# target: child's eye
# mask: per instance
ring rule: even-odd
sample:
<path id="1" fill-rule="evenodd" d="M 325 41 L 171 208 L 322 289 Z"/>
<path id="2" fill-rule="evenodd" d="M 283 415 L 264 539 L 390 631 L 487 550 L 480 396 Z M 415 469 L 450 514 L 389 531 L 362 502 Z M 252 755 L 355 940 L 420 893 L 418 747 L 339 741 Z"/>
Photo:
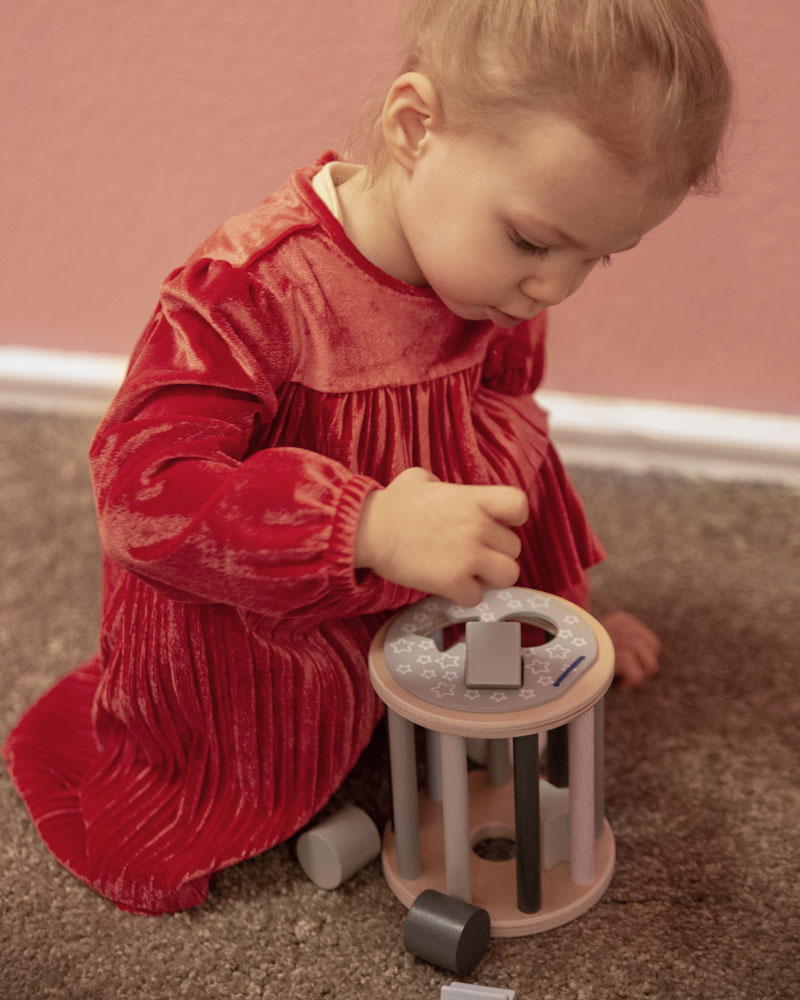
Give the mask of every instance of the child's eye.
<path id="1" fill-rule="evenodd" d="M 525 239 L 518 233 L 512 230 L 509 234 L 509 238 L 516 247 L 527 254 L 539 256 L 546 256 L 548 252 L 549 248 L 534 244 Z"/>

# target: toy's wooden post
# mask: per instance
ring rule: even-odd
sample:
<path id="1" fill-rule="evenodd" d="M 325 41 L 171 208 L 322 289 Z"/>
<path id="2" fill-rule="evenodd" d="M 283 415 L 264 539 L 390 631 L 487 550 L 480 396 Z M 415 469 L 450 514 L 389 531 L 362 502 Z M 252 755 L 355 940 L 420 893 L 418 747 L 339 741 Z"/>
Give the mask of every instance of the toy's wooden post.
<path id="1" fill-rule="evenodd" d="M 604 739 L 605 701 L 603 697 L 596 704 L 594 710 L 594 749 L 595 785 L 595 838 L 599 839 L 602 835 L 605 815 L 605 789 L 604 766 Z"/>
<path id="2" fill-rule="evenodd" d="M 433 801 L 442 802 L 442 780 L 440 734 L 433 730 L 425 728 L 428 797 Z"/>
<path id="3" fill-rule="evenodd" d="M 503 787 L 508 783 L 510 775 L 508 744 L 507 739 L 488 739 L 487 764 L 489 783 L 496 787 Z"/>
<path id="4" fill-rule="evenodd" d="M 547 776 L 550 783 L 556 787 L 566 787 L 568 783 L 568 733 L 567 726 L 563 725 L 550 730 L 547 737 Z"/>
<path id="5" fill-rule="evenodd" d="M 467 773 L 466 746 L 464 737 L 442 733 L 441 738 L 443 827 L 445 844 L 445 876 L 447 893 L 467 902 L 471 901 L 470 859 L 471 851 L 469 836 L 469 807 Z"/>
<path id="6" fill-rule="evenodd" d="M 570 873 L 573 882 L 578 885 L 588 885 L 594 881 L 595 783 L 594 750 L 594 712 L 590 709 L 569 722 L 569 791 L 570 813 Z"/>
<path id="7" fill-rule="evenodd" d="M 517 906 L 522 913 L 534 913 L 541 909 L 541 865 L 538 734 L 514 738 L 514 796 L 517 858 Z"/>
<path id="8" fill-rule="evenodd" d="M 416 761 L 414 725 L 392 710 L 387 708 L 390 750 L 390 760 L 394 825 L 397 847 L 398 870 L 402 878 L 415 879 L 421 874 L 420 856 Z"/>

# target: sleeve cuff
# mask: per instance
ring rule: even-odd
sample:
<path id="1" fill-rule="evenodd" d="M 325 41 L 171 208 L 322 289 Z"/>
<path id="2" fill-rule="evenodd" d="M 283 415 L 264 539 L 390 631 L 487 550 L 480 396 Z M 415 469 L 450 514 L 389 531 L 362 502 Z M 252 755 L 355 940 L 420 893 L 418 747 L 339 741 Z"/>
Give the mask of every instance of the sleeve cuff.
<path id="1" fill-rule="evenodd" d="M 354 564 L 355 540 L 361 515 L 366 497 L 370 492 L 384 488 L 376 481 L 363 475 L 354 475 L 342 488 L 337 510 L 333 520 L 329 548 L 329 563 L 331 575 L 331 585 L 338 590 L 354 591 L 358 587 Z"/>

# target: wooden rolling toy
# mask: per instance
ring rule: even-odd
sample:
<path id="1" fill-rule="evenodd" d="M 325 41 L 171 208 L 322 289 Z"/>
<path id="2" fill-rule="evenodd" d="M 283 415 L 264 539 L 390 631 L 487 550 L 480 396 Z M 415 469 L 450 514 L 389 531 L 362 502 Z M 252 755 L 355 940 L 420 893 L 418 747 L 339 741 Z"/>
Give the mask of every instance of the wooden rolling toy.
<path id="1" fill-rule="evenodd" d="M 614 869 L 614 837 L 604 816 L 602 752 L 602 699 L 613 678 L 614 650 L 605 629 L 584 610 L 560 598 L 524 588 L 488 592 L 479 606 L 465 609 L 439 597 L 429 597 L 392 618 L 377 634 L 370 649 L 370 677 L 388 710 L 394 822 L 384 832 L 382 856 L 384 874 L 395 895 L 409 908 L 426 889 L 448 894 L 489 912 L 492 936 L 522 936 L 558 927 L 588 910 L 605 893 Z M 429 791 L 418 793 L 414 725 L 427 729 Z M 492 837 L 513 840 L 516 857 L 497 861 L 479 857 L 473 848 Z M 467 771 L 466 738 L 489 739 L 488 769 Z M 433 637 L 454 623 L 466 623 L 465 641 L 443 650 Z M 548 634 L 543 646 L 520 647 L 520 622 L 532 624 Z M 539 733 L 548 733 L 548 782 L 539 776 Z M 508 766 L 508 740 L 513 740 L 513 781 Z"/>

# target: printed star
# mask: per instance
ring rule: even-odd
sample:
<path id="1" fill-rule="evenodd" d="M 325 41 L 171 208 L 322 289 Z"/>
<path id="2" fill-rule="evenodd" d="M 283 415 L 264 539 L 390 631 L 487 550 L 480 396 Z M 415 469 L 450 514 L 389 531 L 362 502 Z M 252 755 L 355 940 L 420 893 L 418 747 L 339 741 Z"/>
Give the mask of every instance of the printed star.
<path id="1" fill-rule="evenodd" d="M 527 700 L 536 697 L 534 689 L 522 688 L 518 693 L 520 698 Z"/>
<path id="2" fill-rule="evenodd" d="M 400 630 L 408 635 L 416 632 L 416 626 L 412 623 L 406 622 L 401 625 Z"/>
<path id="3" fill-rule="evenodd" d="M 544 649 L 545 654 L 551 659 L 556 658 L 563 658 L 569 655 L 569 648 L 556 643 L 555 645 L 549 646 Z"/>
<path id="4" fill-rule="evenodd" d="M 551 602 L 550 598 L 541 594 L 535 594 L 527 600 L 528 605 L 533 609 L 544 609 L 549 607 Z"/>
<path id="5" fill-rule="evenodd" d="M 566 629 L 559 631 L 558 636 L 559 639 L 571 639 L 575 636 L 571 629 Z"/>
<path id="6" fill-rule="evenodd" d="M 534 660 L 533 662 L 525 664 L 525 669 L 534 674 L 548 673 L 550 669 L 550 664 L 540 661 Z"/>
<path id="7" fill-rule="evenodd" d="M 458 671 L 453 670 L 449 670 L 444 673 L 444 678 L 447 680 L 455 680 L 459 677 Z"/>
<path id="8" fill-rule="evenodd" d="M 445 684 L 444 682 L 440 682 L 430 690 L 440 698 L 454 695 L 454 685 L 450 684 Z"/>
<path id="9" fill-rule="evenodd" d="M 419 640 L 417 644 L 419 648 L 424 649 L 435 649 L 436 647 L 435 642 L 430 638 L 425 637 Z"/>
<path id="10" fill-rule="evenodd" d="M 490 700 L 494 701 L 499 702 L 507 700 L 507 696 L 504 692 L 496 691 L 490 696 Z"/>
<path id="11" fill-rule="evenodd" d="M 405 664 L 401 664 L 396 668 L 399 673 L 406 674 L 412 672 L 412 665 L 403 663 Z"/>
<path id="12" fill-rule="evenodd" d="M 428 654 L 421 654 L 417 659 L 417 663 L 421 665 L 426 665 L 432 663 L 432 657 Z"/>
<path id="13" fill-rule="evenodd" d="M 391 646 L 394 651 L 400 653 L 407 653 L 412 651 L 414 644 L 410 639 L 399 639 L 392 643 Z"/>
<path id="14" fill-rule="evenodd" d="M 428 669 L 424 669 L 426 670 L 421 671 L 421 677 L 425 679 L 431 679 L 435 678 L 436 674 L 434 670 Z"/>
<path id="15" fill-rule="evenodd" d="M 565 624 L 569 625 L 573 625 L 578 624 L 579 620 L 578 617 L 572 614 L 564 616 L 564 620 Z"/>
<path id="16" fill-rule="evenodd" d="M 587 640 L 583 638 L 575 638 L 573 641 L 573 645 L 577 647 L 582 647 L 587 645 Z"/>
<path id="17" fill-rule="evenodd" d="M 458 665 L 459 661 L 459 656 L 446 652 L 437 658 L 436 662 L 444 669 Z"/>
<path id="18" fill-rule="evenodd" d="M 413 621 L 423 626 L 431 624 L 432 620 L 428 614 L 423 611 L 419 611 L 413 615 Z"/>
<path id="19" fill-rule="evenodd" d="M 545 686 L 552 686 L 552 678 L 543 676 L 538 679 L 538 684 Z"/>
<path id="20" fill-rule="evenodd" d="M 464 697 L 468 699 L 473 700 L 480 699 L 481 695 L 479 691 L 471 689 L 464 692 Z"/>

